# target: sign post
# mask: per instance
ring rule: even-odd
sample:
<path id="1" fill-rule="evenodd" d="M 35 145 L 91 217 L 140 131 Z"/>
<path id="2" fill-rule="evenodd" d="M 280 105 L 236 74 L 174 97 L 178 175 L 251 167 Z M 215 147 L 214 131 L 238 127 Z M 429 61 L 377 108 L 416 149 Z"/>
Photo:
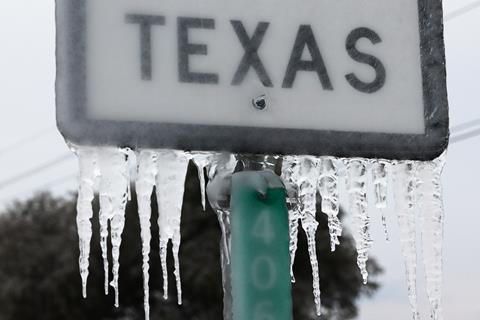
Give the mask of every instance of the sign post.
<path id="1" fill-rule="evenodd" d="M 232 180 L 231 215 L 231 276 L 233 312 L 233 320 L 292 320 L 292 311 L 290 273 L 288 211 L 286 205 L 286 192 L 280 178 L 270 171 L 247 171 L 234 174 Z"/>

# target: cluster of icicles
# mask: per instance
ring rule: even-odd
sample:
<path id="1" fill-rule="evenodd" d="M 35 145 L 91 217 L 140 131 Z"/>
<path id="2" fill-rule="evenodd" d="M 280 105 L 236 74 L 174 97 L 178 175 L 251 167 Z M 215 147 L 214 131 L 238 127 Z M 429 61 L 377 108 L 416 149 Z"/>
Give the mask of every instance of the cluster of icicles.
<path id="1" fill-rule="evenodd" d="M 414 319 L 419 319 L 416 289 L 417 250 L 416 239 L 416 220 L 421 221 L 422 248 L 428 297 L 431 304 L 431 317 L 435 320 L 442 319 L 442 245 L 444 217 L 440 176 L 444 163 L 444 155 L 432 162 L 372 160 L 360 158 L 344 159 L 330 157 L 286 156 L 283 160 L 282 176 L 288 195 L 292 281 L 294 281 L 293 266 L 297 245 L 298 228 L 300 223 L 306 234 L 313 276 L 313 291 L 317 315 L 321 313 L 319 268 L 316 250 L 316 234 L 318 223 L 315 217 L 316 213 L 317 193 L 321 195 L 321 211 L 328 216 L 328 223 L 332 252 L 340 242 L 342 226 L 338 216 L 340 208 L 340 184 L 344 186 L 354 224 L 353 234 L 358 254 L 357 263 L 365 284 L 368 280 L 367 263 L 372 242 L 370 234 L 370 216 L 368 210 L 368 185 L 372 185 L 375 207 L 381 211 L 387 239 L 388 235 L 386 223 L 385 210 L 389 205 L 389 192 L 394 194 L 394 208 L 397 215 L 405 266 L 409 297 Z M 209 180 L 220 174 L 230 174 L 235 170 L 236 159 L 233 155 L 226 157 L 216 153 L 196 153 L 168 150 L 142 150 L 135 153 L 128 149 L 79 147 L 74 149 L 79 157 L 80 170 L 77 223 L 80 242 L 80 257 L 79 261 L 84 297 L 86 292 L 89 265 L 90 243 L 92 234 L 91 219 L 93 215 L 92 203 L 96 190 L 100 198 L 100 222 L 101 244 L 105 276 L 105 294 L 109 289 L 109 270 L 107 249 L 108 225 L 110 225 L 113 264 L 112 269 L 113 278 L 110 284 L 115 292 L 115 306 L 119 305 L 118 285 L 120 248 L 125 221 L 125 208 L 130 196 L 130 183 L 135 179 L 142 242 L 145 318 L 149 319 L 149 272 L 151 196 L 155 189 L 158 203 L 160 251 L 165 300 L 168 292 L 167 257 L 168 242 L 172 241 L 178 304 L 182 303 L 181 281 L 178 255 L 181 240 L 180 225 L 184 187 L 188 163 L 191 159 L 198 168 L 203 209 L 206 205 L 205 178 L 205 168 Z M 229 210 L 217 209 L 228 264 L 228 238 L 225 221 L 229 219 Z M 136 160 L 136 179 L 130 177 L 131 163 Z M 390 181 L 393 180 L 393 189 L 389 191 Z"/>

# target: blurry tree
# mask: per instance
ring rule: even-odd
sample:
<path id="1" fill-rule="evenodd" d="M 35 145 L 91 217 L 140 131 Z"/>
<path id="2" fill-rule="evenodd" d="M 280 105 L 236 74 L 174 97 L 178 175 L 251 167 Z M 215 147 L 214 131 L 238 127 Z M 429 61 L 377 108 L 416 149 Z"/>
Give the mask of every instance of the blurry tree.
<path id="1" fill-rule="evenodd" d="M 140 232 L 135 198 L 128 205 L 121 252 L 120 285 L 120 309 L 113 308 L 113 295 L 105 296 L 103 292 L 103 269 L 99 241 L 98 215 L 94 215 L 92 245 L 87 300 L 81 299 L 81 285 L 78 270 L 78 241 L 75 223 L 75 197 L 54 197 L 49 194 L 40 194 L 31 199 L 15 203 L 0 216 L 0 320 L 72 320 L 143 319 L 143 303 Z M 177 307 L 174 280 L 169 287 L 169 301 L 162 300 L 162 280 L 158 252 L 158 230 L 155 200 L 153 195 L 151 271 L 150 285 L 151 293 L 152 319 L 171 320 L 221 320 L 223 310 L 219 246 L 220 232 L 215 215 L 210 209 L 204 214 L 201 209 L 198 183 L 194 167 L 190 166 L 187 179 L 182 224 L 181 266 L 184 304 Z M 325 319 L 350 319 L 358 313 L 356 303 L 361 296 L 371 294 L 379 287 L 374 278 L 381 270 L 372 258 L 369 264 L 371 282 L 364 287 L 356 265 L 356 253 L 351 236 L 344 236 L 335 254 L 330 252 L 327 222 L 323 214 L 319 213 L 317 217 L 320 222 L 317 247 L 321 272 L 322 302 L 326 312 Z M 299 246 L 295 264 L 296 282 L 293 286 L 294 319 L 314 319 L 311 273 L 304 232 L 300 232 Z M 169 276 L 173 280 L 172 257 L 169 256 Z M 95 201 L 95 212 L 98 212 L 98 201 Z"/>

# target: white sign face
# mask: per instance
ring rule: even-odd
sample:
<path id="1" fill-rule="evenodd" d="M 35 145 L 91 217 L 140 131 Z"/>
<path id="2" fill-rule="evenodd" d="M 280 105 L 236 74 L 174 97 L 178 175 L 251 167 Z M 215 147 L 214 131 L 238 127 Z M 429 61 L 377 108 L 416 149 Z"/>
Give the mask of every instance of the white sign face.
<path id="1" fill-rule="evenodd" d="M 424 30 L 427 7 L 436 10 L 433 16 L 441 15 L 440 0 L 360 0 L 241 0 L 83 0 L 79 1 L 57 0 L 58 68 L 57 86 L 59 125 L 65 136 L 78 142 L 156 147 L 227 150 L 237 152 L 330 154 L 344 156 L 367 156 L 429 158 L 439 154 L 446 147 L 448 127 L 441 20 L 429 20 L 438 30 Z M 343 144 L 333 147 L 333 139 Z"/>

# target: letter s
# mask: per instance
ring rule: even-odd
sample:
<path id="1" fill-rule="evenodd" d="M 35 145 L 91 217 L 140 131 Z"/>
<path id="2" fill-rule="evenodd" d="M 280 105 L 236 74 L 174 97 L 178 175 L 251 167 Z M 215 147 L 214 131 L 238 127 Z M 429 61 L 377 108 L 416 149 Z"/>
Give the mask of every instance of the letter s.
<path id="1" fill-rule="evenodd" d="M 358 91 L 371 94 L 376 92 L 382 88 L 386 81 L 386 71 L 382 62 L 377 58 L 371 55 L 359 51 L 356 47 L 358 40 L 362 38 L 366 38 L 370 40 L 372 44 L 376 44 L 382 42 L 382 40 L 376 32 L 368 28 L 357 28 L 348 35 L 346 42 L 346 48 L 349 55 L 355 61 L 369 65 L 375 70 L 376 76 L 374 80 L 368 83 L 362 81 L 353 73 L 347 74 L 346 78 L 350 85 Z"/>

